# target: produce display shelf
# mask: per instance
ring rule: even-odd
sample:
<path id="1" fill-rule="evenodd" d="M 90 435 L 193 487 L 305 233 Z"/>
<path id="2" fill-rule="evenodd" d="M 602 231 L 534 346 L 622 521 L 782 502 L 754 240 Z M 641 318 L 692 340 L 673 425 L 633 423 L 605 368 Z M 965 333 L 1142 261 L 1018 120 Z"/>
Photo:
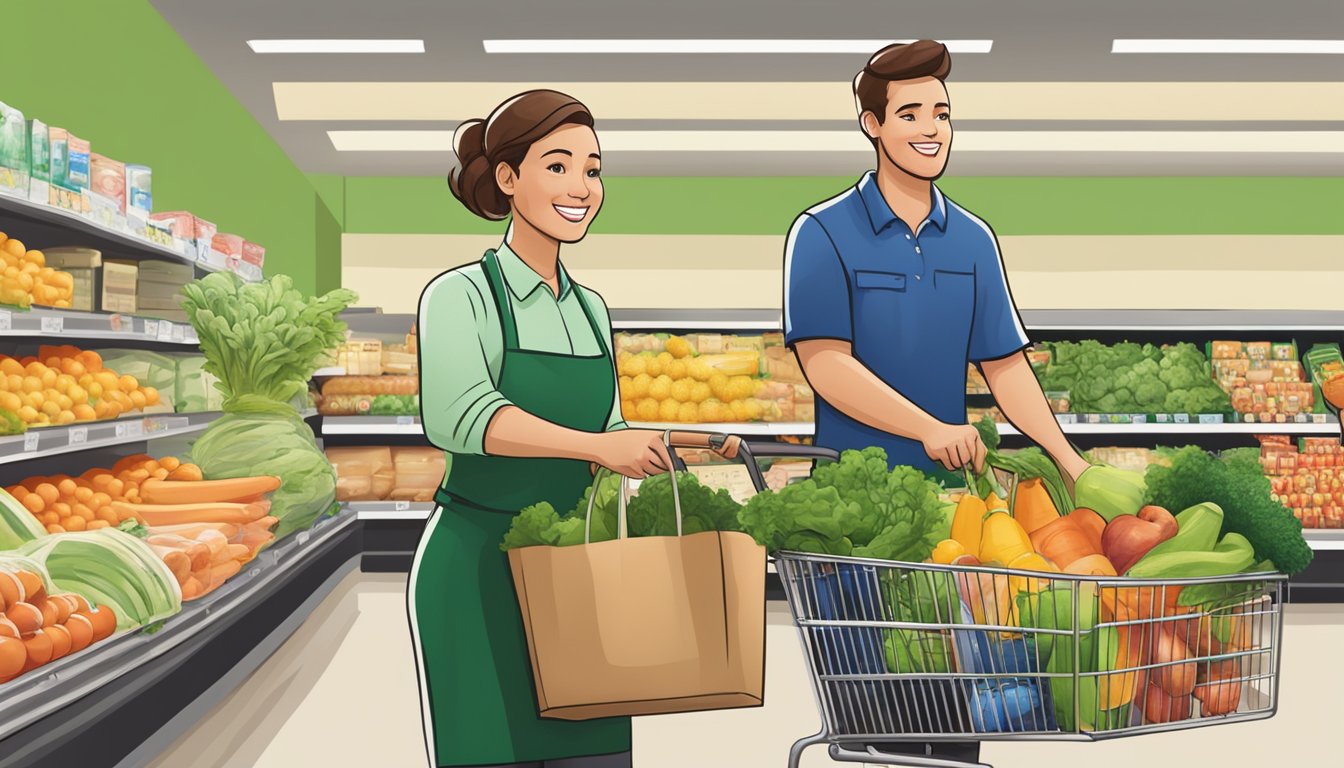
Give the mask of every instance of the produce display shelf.
<path id="1" fill-rule="evenodd" d="M 317 369 L 313 374 L 313 378 L 320 377 L 330 377 L 345 376 L 346 372 L 345 368 L 332 366 Z"/>
<path id="2" fill-rule="evenodd" d="M 199 347 L 199 340 L 193 327 L 188 324 L 132 315 L 98 313 L 46 308 L 36 308 L 26 311 L 0 308 L 0 337 L 31 337 L 61 339 L 90 339 L 127 342 L 151 342 Z"/>
<path id="3" fill-rule="evenodd" d="M 78 237 L 80 242 L 74 244 L 141 258 L 164 259 L 191 264 L 204 271 L 226 271 L 215 265 L 202 262 L 175 249 L 120 230 L 105 227 L 77 213 L 43 204 L 35 203 L 23 198 L 0 195 L 0 222 L 11 216 L 50 226 L 56 226 Z"/>
<path id="4" fill-rule="evenodd" d="M 354 512 L 359 520 L 427 520 L 436 506 L 434 502 L 392 501 L 354 501 L 345 503 L 346 507 Z"/>
<path id="5" fill-rule="evenodd" d="M 360 546 L 358 521 L 352 510 L 344 510 L 264 551 L 240 573 L 208 596 L 185 604 L 179 613 L 164 620 L 158 630 L 127 632 L 5 683 L 0 701 L 0 766 L 74 765 L 96 754 L 98 764 L 145 765 L 203 716 L 268 658 L 345 576 L 358 569 Z"/>
<path id="6" fill-rule="evenodd" d="M 745 436 L 760 436 L 811 435 L 814 431 L 814 424 L 810 422 L 759 422 L 737 423 L 704 423 L 686 424 L 647 422 L 628 422 L 630 428 L 658 430 L 687 430 L 712 432 Z"/>
<path id="7" fill-rule="evenodd" d="M 1168 331 L 1203 332 L 1289 333 L 1294 331 L 1315 332 L 1344 332 L 1344 311 L 1282 310 L 1155 310 L 1130 309 L 1024 309 L 1018 312 L 1027 330 L 1054 331 Z M 686 330 L 779 332 L 783 329 L 782 312 L 773 309 L 715 310 L 672 309 L 612 309 L 610 313 L 614 331 L 669 332 Z"/>
<path id="8" fill-rule="evenodd" d="M 321 429 L 322 435 L 419 435 L 424 434 L 419 418 L 414 416 L 323 416 Z"/>
<path id="9" fill-rule="evenodd" d="M 1303 535 L 1306 540 L 1313 550 L 1320 551 L 1344 550 L 1344 530 L 1330 529 L 1304 529 Z"/>
<path id="10" fill-rule="evenodd" d="M 223 414 L 219 412 L 198 412 L 194 413 L 170 413 L 132 416 L 119 419 L 31 429 L 23 434 L 0 437 L 0 464 L 20 462 L 61 454 L 177 436 L 202 431 Z"/>

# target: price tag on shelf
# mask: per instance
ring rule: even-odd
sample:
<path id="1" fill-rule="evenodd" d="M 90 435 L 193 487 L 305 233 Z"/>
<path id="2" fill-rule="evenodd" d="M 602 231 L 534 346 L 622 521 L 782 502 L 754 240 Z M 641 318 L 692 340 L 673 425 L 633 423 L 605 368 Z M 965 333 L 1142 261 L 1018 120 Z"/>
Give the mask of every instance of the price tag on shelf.
<path id="1" fill-rule="evenodd" d="M 157 337 L 159 324 L 158 320 L 147 320 L 144 321 L 145 335 L 151 338 Z"/>
<path id="2" fill-rule="evenodd" d="M 1178 413 L 1173 415 L 1173 419 L 1174 423 L 1181 424 L 1187 424 L 1190 422 L 1189 418 L 1189 414 L 1183 413 Z"/>
<path id="3" fill-rule="evenodd" d="M 1199 424 L 1222 424 L 1224 421 L 1222 414 L 1199 414 Z"/>
<path id="4" fill-rule="evenodd" d="M 1073 414 L 1057 414 L 1056 419 L 1059 424 L 1077 424 L 1078 422 L 1077 414 Z"/>
<path id="5" fill-rule="evenodd" d="M 0 331 L 8 331 L 12 329 L 12 314 L 7 310 L 0 310 Z"/>
<path id="6" fill-rule="evenodd" d="M 38 448 L 40 434 L 34 431 L 29 431 L 24 434 L 24 452 L 35 452 Z"/>
<path id="7" fill-rule="evenodd" d="M 1156 423 L 1163 424 L 1168 424 L 1171 420 L 1171 416 L 1168 414 L 1155 414 Z"/>
<path id="8" fill-rule="evenodd" d="M 108 319 L 110 328 L 114 332 L 120 332 L 123 326 L 122 315 L 114 313 L 115 314 L 110 315 Z"/>
<path id="9" fill-rule="evenodd" d="M 1320 413 L 1313 413 L 1312 416 L 1312 423 L 1319 424 L 1324 424 L 1329 422 L 1328 414 Z"/>
<path id="10" fill-rule="evenodd" d="M 168 342 L 172 340 L 173 334 L 173 323 L 165 320 L 160 320 L 158 326 L 157 339 L 162 342 Z"/>
<path id="11" fill-rule="evenodd" d="M 115 426 L 115 436 L 119 439 L 126 437 L 127 431 L 127 424 L 123 423 L 117 423 Z"/>
<path id="12" fill-rule="evenodd" d="M 184 343 L 186 336 L 186 328 L 181 325 L 174 325 L 172 328 L 172 341 L 175 343 Z"/>
<path id="13" fill-rule="evenodd" d="M 410 509 L 410 501 L 394 501 L 394 510 L 399 512 L 406 511 Z"/>
<path id="14" fill-rule="evenodd" d="M 87 443 L 88 439 L 88 428 L 84 426 L 70 427 L 68 431 L 69 439 L 69 444 L 74 445 Z"/>
<path id="15" fill-rule="evenodd" d="M 415 417 L 407 415 L 396 416 L 396 423 L 399 425 L 415 425 Z"/>
<path id="16" fill-rule="evenodd" d="M 126 430 L 126 436 L 132 438 L 142 437 L 145 432 L 145 424 L 143 419 L 124 423 Z"/>
<path id="17" fill-rule="evenodd" d="M 63 333 L 64 328 L 64 318 L 57 316 L 55 317 L 45 316 L 41 318 L 40 325 L 42 333 L 55 334 Z"/>
<path id="18" fill-rule="evenodd" d="M 1135 424 L 1146 424 L 1148 420 L 1146 414 L 1133 414 L 1130 418 L 1130 423 Z"/>
<path id="19" fill-rule="evenodd" d="M 1102 423 L 1102 415 L 1098 414 L 1085 414 L 1084 419 L 1085 423 L 1093 424 L 1097 424 Z"/>

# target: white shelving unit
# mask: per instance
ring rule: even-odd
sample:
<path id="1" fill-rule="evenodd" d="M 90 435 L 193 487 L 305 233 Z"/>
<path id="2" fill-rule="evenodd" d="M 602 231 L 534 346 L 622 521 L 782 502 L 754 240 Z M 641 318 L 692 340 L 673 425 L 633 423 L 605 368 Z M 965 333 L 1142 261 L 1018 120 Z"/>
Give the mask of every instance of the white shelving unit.
<path id="1" fill-rule="evenodd" d="M 34 308 L 28 311 L 0 308 L 0 337 L 17 337 L 68 340 L 74 339 L 119 342 L 150 342 L 198 347 L 199 339 L 193 328 L 188 324 L 132 315 L 43 308 Z"/>

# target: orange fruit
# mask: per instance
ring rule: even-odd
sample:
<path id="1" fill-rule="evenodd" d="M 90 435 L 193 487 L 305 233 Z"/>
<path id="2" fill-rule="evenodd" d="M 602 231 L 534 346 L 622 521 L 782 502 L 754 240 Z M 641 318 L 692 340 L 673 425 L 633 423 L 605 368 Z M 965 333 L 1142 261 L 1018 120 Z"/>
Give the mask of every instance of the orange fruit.
<path id="1" fill-rule="evenodd" d="M 41 666 L 49 662 L 52 658 L 53 644 L 51 636 L 41 632 L 35 632 L 22 640 L 28 651 L 28 659 L 24 667 L 25 671 Z"/>
<path id="2" fill-rule="evenodd" d="M 72 640 L 71 653 L 76 653 L 88 647 L 93 641 L 93 626 L 87 616 L 75 614 L 70 616 L 65 625 L 66 629 L 70 632 Z"/>
<path id="3" fill-rule="evenodd" d="M 3 251 L 16 257 L 22 257 L 26 252 L 26 248 L 22 242 L 13 238 L 8 238 L 3 245 Z"/>

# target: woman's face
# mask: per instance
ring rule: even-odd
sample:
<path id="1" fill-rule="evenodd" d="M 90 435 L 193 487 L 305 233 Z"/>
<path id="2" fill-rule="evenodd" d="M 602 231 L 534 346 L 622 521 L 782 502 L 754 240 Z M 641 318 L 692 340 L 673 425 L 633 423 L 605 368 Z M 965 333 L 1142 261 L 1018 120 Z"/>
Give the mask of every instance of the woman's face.
<path id="1" fill-rule="evenodd" d="M 603 188 L 600 176 L 600 153 L 596 135 L 592 128 L 579 125 L 564 125 L 531 145 L 516 174 L 505 162 L 496 167 L 496 179 L 501 189 L 511 197 L 513 215 L 524 220 L 545 235 L 560 242 L 573 243 L 582 240 L 600 208 L 603 200 Z"/>

